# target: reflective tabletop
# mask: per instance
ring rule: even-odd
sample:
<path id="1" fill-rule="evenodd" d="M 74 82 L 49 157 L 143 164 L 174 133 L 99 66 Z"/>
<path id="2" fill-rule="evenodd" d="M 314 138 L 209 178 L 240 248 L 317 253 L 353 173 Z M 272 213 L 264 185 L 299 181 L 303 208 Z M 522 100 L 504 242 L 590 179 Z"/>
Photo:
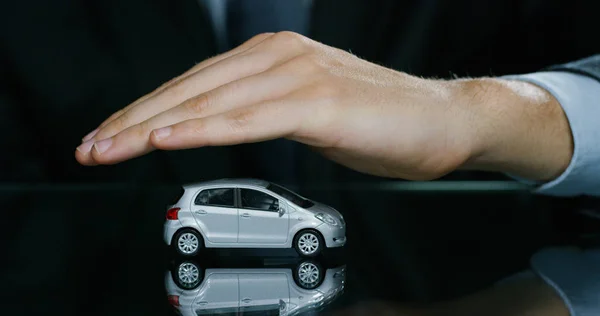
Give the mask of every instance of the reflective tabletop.
<path id="1" fill-rule="evenodd" d="M 204 249 L 195 257 L 180 257 L 167 246 L 162 238 L 167 207 L 180 188 L 176 185 L 137 185 L 115 184 L 75 185 L 0 185 L 0 200 L 4 208 L 3 234 L 2 315 L 327 315 L 351 310 L 360 305 L 364 314 L 374 313 L 374 307 L 392 303 L 389 315 L 424 315 L 420 311 L 439 302 L 457 300 L 481 291 L 527 269 L 531 255 L 544 247 L 558 245 L 579 245 L 596 240 L 600 225 L 584 218 L 585 203 L 580 200 L 532 195 L 525 186 L 508 181 L 452 181 L 361 183 L 327 186 L 287 187 L 305 196 L 333 207 L 343 214 L 346 224 L 347 243 L 344 247 L 328 249 L 315 258 L 302 258 L 292 249 Z M 413 314 L 411 306 L 421 306 Z"/>

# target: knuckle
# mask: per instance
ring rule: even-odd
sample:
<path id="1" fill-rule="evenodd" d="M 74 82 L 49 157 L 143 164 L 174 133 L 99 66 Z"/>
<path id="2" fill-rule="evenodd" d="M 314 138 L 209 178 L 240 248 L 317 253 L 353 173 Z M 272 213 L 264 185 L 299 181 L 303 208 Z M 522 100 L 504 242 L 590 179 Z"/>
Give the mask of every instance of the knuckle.
<path id="1" fill-rule="evenodd" d="M 289 40 L 290 41 L 300 40 L 303 36 L 295 32 L 289 31 L 282 31 L 278 32 L 273 35 L 274 39 L 282 40 L 287 41 Z"/>
<path id="2" fill-rule="evenodd" d="M 248 44 L 250 44 L 262 41 L 263 40 L 270 37 L 275 33 L 272 32 L 265 32 L 267 33 L 262 33 L 255 35 L 245 42 Z"/>
<path id="3" fill-rule="evenodd" d="M 189 100 L 185 101 L 183 105 L 186 110 L 191 117 L 195 117 L 199 115 L 207 109 L 210 106 L 211 100 L 209 93 L 203 93 Z"/>
<path id="4" fill-rule="evenodd" d="M 297 33 L 289 31 L 283 31 L 273 34 L 270 38 L 276 45 L 281 46 L 288 48 L 293 48 L 297 49 L 306 46 L 307 42 L 307 38 Z"/>
<path id="5" fill-rule="evenodd" d="M 255 110 L 251 109 L 240 109 L 242 110 L 235 111 L 229 115 L 228 115 L 227 119 L 229 131 L 236 134 L 241 133 L 242 135 L 245 134 L 252 119 L 255 114 Z"/>
<path id="6" fill-rule="evenodd" d="M 204 124 L 200 121 L 195 121 L 193 122 L 189 121 L 191 122 L 186 122 L 182 124 L 182 129 L 191 131 L 194 135 L 194 137 L 202 136 L 204 135 L 206 131 L 205 124 Z"/>
<path id="7" fill-rule="evenodd" d="M 115 119 L 104 127 L 95 137 L 96 139 L 100 140 L 114 135 L 124 130 L 128 127 L 129 117 L 128 119 L 129 114 L 125 113 Z"/>
<path id="8" fill-rule="evenodd" d="M 205 146 L 212 146 L 213 144 L 209 135 L 210 130 L 207 128 L 207 124 L 202 120 L 195 120 L 182 123 L 180 127 L 181 131 L 185 133 L 188 133 L 191 138 L 197 143 L 201 143 Z"/>
<path id="9" fill-rule="evenodd" d="M 137 136 L 142 137 L 148 137 L 149 134 L 151 130 L 150 129 L 150 125 L 148 121 L 144 121 L 136 125 L 136 132 Z"/>
<path id="10" fill-rule="evenodd" d="M 127 113 L 123 113 L 121 116 L 116 119 L 115 119 L 111 129 L 119 131 L 125 129 L 127 126 L 129 120 L 129 116 Z"/>

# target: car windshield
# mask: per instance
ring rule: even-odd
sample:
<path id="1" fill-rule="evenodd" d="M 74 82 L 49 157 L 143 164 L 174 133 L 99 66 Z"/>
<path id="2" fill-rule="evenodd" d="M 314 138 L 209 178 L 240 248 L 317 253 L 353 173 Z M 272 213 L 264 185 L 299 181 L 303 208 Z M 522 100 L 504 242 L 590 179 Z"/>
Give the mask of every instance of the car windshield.
<path id="1" fill-rule="evenodd" d="M 291 202 L 303 208 L 309 208 L 315 204 L 311 201 L 302 197 L 299 195 L 287 189 L 273 183 L 269 183 L 267 189 L 281 196 Z"/>

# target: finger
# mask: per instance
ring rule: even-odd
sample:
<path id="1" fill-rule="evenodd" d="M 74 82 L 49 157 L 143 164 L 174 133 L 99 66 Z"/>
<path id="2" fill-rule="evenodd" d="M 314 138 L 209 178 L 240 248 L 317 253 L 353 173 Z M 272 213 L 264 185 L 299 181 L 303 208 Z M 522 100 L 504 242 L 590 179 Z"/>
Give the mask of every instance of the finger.
<path id="1" fill-rule="evenodd" d="M 300 124 L 307 115 L 307 107 L 303 107 L 301 102 L 279 101 L 271 101 L 257 105 L 237 109 L 224 113 L 203 118 L 189 120 L 153 131 L 150 138 L 151 143 L 154 148 L 165 150 L 186 149 L 207 146 L 224 146 L 257 142 L 288 137 L 297 131 Z"/>
<path id="2" fill-rule="evenodd" d="M 133 125 L 137 124 L 186 100 L 200 94 L 232 81 L 262 72 L 302 53 L 289 47 L 281 48 L 277 50 L 271 48 L 272 43 L 259 50 L 249 50 L 243 53 L 222 60 L 195 73 L 177 84 L 173 85 L 167 89 L 132 108 L 99 131 L 93 138 L 98 140 L 114 136 L 119 132 Z"/>
<path id="3" fill-rule="evenodd" d="M 205 60 L 199 63 L 180 75 L 163 84 L 152 92 L 145 95 L 135 101 L 127 106 L 119 110 L 111 115 L 99 125 L 99 127 L 81 140 L 85 142 L 96 135 L 97 131 L 101 129 L 133 107 L 143 102 L 182 80 L 199 71 L 220 61 L 243 52 L 257 45 L 266 39 L 273 35 L 273 33 L 263 33 L 253 37 L 239 46 L 227 52 Z"/>
<path id="4" fill-rule="evenodd" d="M 94 166 L 98 164 L 94 162 L 91 152 L 93 148 L 94 142 L 90 140 L 83 143 L 80 146 L 79 145 L 75 151 L 75 157 L 78 162 L 83 165 L 88 166 Z"/>
<path id="5" fill-rule="evenodd" d="M 280 98 L 294 90 L 300 80 L 298 76 L 292 75 L 276 70 L 271 71 L 248 77 L 239 80 L 225 85 L 196 97 L 188 100 L 169 110 L 161 113 L 141 123 L 130 127 L 111 138 L 98 142 L 89 158 L 98 164 L 113 164 L 149 153 L 154 149 L 149 140 L 150 132 L 155 129 L 192 119 L 197 119 L 215 115 L 269 100 Z"/>

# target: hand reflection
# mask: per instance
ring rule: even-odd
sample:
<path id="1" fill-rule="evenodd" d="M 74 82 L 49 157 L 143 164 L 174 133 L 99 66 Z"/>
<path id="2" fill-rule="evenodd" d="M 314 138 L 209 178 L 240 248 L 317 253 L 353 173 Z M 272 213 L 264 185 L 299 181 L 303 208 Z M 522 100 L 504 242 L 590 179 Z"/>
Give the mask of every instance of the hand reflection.
<path id="1" fill-rule="evenodd" d="M 564 303 L 554 290 L 537 276 L 532 276 L 489 288 L 471 295 L 444 302 L 440 302 L 419 307 L 409 306 L 391 302 L 377 301 L 362 302 L 332 314 L 336 316 L 351 315 L 415 316 L 540 316 L 569 316 L 570 314 Z"/>

